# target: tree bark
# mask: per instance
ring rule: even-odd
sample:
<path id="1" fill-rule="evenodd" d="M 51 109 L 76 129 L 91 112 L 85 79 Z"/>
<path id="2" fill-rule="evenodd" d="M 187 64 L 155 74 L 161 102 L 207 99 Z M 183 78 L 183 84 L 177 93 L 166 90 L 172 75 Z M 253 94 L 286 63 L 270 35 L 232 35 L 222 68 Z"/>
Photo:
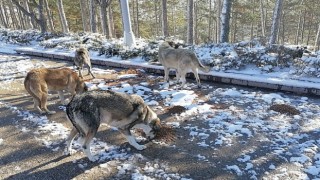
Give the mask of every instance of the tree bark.
<path id="1" fill-rule="evenodd" d="M 54 26 L 52 16 L 52 14 L 48 4 L 48 1 L 46 0 L 44 0 L 44 5 L 46 10 L 48 22 L 50 30 L 52 33 L 54 30 Z"/>
<path id="2" fill-rule="evenodd" d="M 232 4 L 232 0 L 224 0 L 223 3 L 223 5 L 221 13 L 221 26 L 220 31 L 221 33 L 220 38 L 220 43 L 229 42 L 230 23 L 231 8 Z"/>
<path id="3" fill-rule="evenodd" d="M 90 28 L 91 32 L 96 33 L 97 31 L 97 25 L 95 13 L 96 10 L 94 0 L 90 0 L 89 2 L 90 20 Z"/>
<path id="4" fill-rule="evenodd" d="M 187 23 L 188 21 L 187 25 L 188 23 L 187 30 L 187 44 L 191 44 L 190 45 L 194 44 L 194 4 L 193 0 L 188 0 L 188 18 Z"/>
<path id="5" fill-rule="evenodd" d="M 17 19 L 16 14 L 14 10 L 13 4 L 9 1 L 8 5 L 9 9 L 10 17 L 11 17 L 12 25 L 14 29 L 21 29 L 20 25 Z"/>
<path id="6" fill-rule="evenodd" d="M 34 0 L 32 0 L 35 5 L 37 6 L 38 10 L 39 18 L 37 18 L 34 12 L 30 11 L 31 12 L 27 11 L 24 7 L 23 8 L 17 0 L 12 0 L 12 1 L 24 14 L 28 16 L 33 20 L 40 26 L 41 32 L 41 33 L 45 33 L 47 30 L 46 24 L 46 20 L 43 13 L 43 0 L 39 0 L 39 4 Z"/>
<path id="7" fill-rule="evenodd" d="M 211 18 L 212 14 L 212 0 L 209 0 L 209 10 L 208 25 L 208 35 L 207 42 L 212 42 L 211 28 L 212 24 Z"/>
<path id="8" fill-rule="evenodd" d="M 27 28 L 33 29 L 34 27 L 34 26 L 30 17 L 26 15 L 25 16 L 25 20 Z M 26 10 L 27 12 L 31 12 L 29 8 L 29 3 L 28 5 L 29 0 L 25 0 L 24 2 L 23 0 L 23 6 Z"/>
<path id="9" fill-rule="evenodd" d="M 221 11 L 221 0 L 215 0 L 217 1 L 216 4 L 217 4 L 216 6 L 217 10 L 216 21 L 216 43 L 219 43 L 220 32 L 220 28 L 221 18 L 220 19 Z"/>
<path id="10" fill-rule="evenodd" d="M 24 16 L 22 12 L 21 13 L 21 9 L 20 11 L 17 7 L 16 10 L 18 13 L 19 21 L 21 25 L 22 29 L 26 29 L 25 20 L 24 22 L 24 17 L 22 16 Z"/>
<path id="11" fill-rule="evenodd" d="M 108 32 L 109 34 L 108 33 L 109 38 L 113 38 L 114 36 L 114 27 L 113 16 L 111 6 L 108 6 L 107 14 L 108 18 L 107 17 L 108 23 Z"/>
<path id="12" fill-rule="evenodd" d="M 108 5 L 106 0 L 101 0 L 100 8 L 100 12 L 101 24 L 103 34 L 107 36 L 108 34 L 108 29 L 107 25 L 106 12 L 107 5 Z"/>
<path id="13" fill-rule="evenodd" d="M 129 9 L 128 0 L 120 0 L 121 6 L 122 19 L 124 30 L 124 44 L 129 47 L 131 47 L 135 46 L 135 39 L 134 35 L 132 31 L 131 23 Z"/>
<path id="14" fill-rule="evenodd" d="M 8 24 L 4 13 L 4 8 L 3 3 L 4 2 L 0 1 L 0 15 L 1 21 L 2 23 L 5 28 L 8 28 Z"/>
<path id="15" fill-rule="evenodd" d="M 69 33 L 69 29 L 67 21 L 65 14 L 62 0 L 57 0 L 58 11 L 59 11 L 60 20 L 62 27 L 62 31 L 65 33 Z"/>
<path id="16" fill-rule="evenodd" d="M 320 25 L 319 23 L 317 33 L 314 46 L 314 50 L 317 51 L 319 50 L 319 44 L 320 30 Z"/>
<path id="17" fill-rule="evenodd" d="M 80 0 L 81 17 L 82 19 L 83 31 L 89 31 L 87 17 L 88 16 L 87 9 L 87 5 L 86 0 Z"/>
<path id="18" fill-rule="evenodd" d="M 269 46 L 271 46 L 276 43 L 277 36 L 278 34 L 279 26 L 281 15 L 283 0 L 277 0 L 275 6 L 273 14 L 272 25 L 271 30 L 271 34 L 269 42 Z"/>
<path id="19" fill-rule="evenodd" d="M 168 37 L 169 36 L 168 29 L 167 14 L 167 0 L 162 0 L 162 32 L 164 37 Z"/>
<path id="20" fill-rule="evenodd" d="M 261 26 L 261 32 L 263 37 L 265 37 L 265 12 L 264 11 L 263 0 L 260 0 L 260 12 Z"/>

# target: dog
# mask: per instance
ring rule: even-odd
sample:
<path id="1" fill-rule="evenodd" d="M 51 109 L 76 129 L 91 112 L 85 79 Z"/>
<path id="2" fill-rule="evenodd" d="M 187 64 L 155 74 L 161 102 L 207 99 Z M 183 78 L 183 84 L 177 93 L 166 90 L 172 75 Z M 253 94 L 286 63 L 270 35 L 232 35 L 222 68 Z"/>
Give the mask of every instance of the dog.
<path id="1" fill-rule="evenodd" d="M 87 66 L 88 72 L 88 76 L 90 73 L 92 77 L 95 78 L 91 70 L 92 69 L 91 64 L 91 62 L 89 52 L 86 47 L 81 47 L 77 49 L 76 48 L 74 60 L 74 64 L 77 68 L 79 72 L 79 76 L 82 77 L 82 70 L 85 64 Z"/>
<path id="2" fill-rule="evenodd" d="M 58 68 L 54 69 L 46 68 L 40 68 L 38 69 L 34 69 L 28 72 L 25 78 L 24 82 L 24 86 L 28 93 L 33 97 L 34 103 L 34 108 L 42 114 L 44 113 L 53 114 L 56 112 L 54 111 L 49 111 L 47 107 L 48 90 L 58 91 L 59 96 L 62 103 L 64 103 L 64 98 L 63 91 L 65 90 L 71 93 L 71 95 L 75 95 L 77 93 L 81 93 L 87 90 L 87 88 L 83 80 L 79 77 L 77 73 L 68 68 Z"/>
<path id="3" fill-rule="evenodd" d="M 168 42 L 164 42 L 159 46 L 158 57 L 159 61 L 164 67 L 164 75 L 165 73 L 164 80 L 169 83 L 169 72 L 170 68 L 175 69 L 176 73 L 177 81 L 181 80 L 182 86 L 183 88 L 186 82 L 186 77 L 185 77 L 188 71 L 190 70 L 194 73 L 199 89 L 201 86 L 200 79 L 198 73 L 199 69 L 204 72 L 209 72 L 210 68 L 203 65 L 201 63 L 198 59 L 193 51 L 188 49 L 176 49 L 171 47 Z"/>
<path id="4" fill-rule="evenodd" d="M 126 138 L 130 145 L 131 145 L 138 150 L 143 150 L 147 146 L 138 144 L 134 136 L 131 134 L 130 129 L 135 128 L 142 129 L 149 139 L 155 138 L 155 134 L 160 128 L 160 120 L 155 112 L 150 107 L 146 105 L 141 97 L 137 95 L 130 95 L 125 93 L 110 91 L 111 90 L 103 91 L 95 90 L 97 91 L 90 91 L 80 94 L 75 95 L 66 108 L 66 112 L 68 119 L 73 123 L 73 127 L 67 139 L 67 146 L 64 154 L 70 154 L 72 149 L 71 147 L 73 139 L 79 134 L 80 135 L 82 147 L 86 155 L 91 162 L 96 160 L 92 155 L 90 149 L 90 142 L 96 134 L 101 123 L 102 124 L 106 124 L 117 128 Z"/>

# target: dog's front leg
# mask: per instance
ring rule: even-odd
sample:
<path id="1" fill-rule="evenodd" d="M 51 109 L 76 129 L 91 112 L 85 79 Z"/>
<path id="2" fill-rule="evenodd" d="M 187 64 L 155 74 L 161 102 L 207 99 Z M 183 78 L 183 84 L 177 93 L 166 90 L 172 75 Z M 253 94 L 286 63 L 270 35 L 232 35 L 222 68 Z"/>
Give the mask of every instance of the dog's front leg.
<path id="1" fill-rule="evenodd" d="M 135 137 L 133 136 L 132 135 L 130 131 L 131 130 L 120 130 L 120 132 L 124 134 L 129 144 L 136 148 L 137 150 L 141 150 L 146 149 L 146 146 L 144 145 L 139 145 L 136 141 Z"/>
<path id="2" fill-rule="evenodd" d="M 65 103 L 65 99 L 64 96 L 63 91 L 58 91 L 59 99 L 60 97 L 60 102 L 64 105 L 68 104 L 67 103 L 66 101 Z"/>

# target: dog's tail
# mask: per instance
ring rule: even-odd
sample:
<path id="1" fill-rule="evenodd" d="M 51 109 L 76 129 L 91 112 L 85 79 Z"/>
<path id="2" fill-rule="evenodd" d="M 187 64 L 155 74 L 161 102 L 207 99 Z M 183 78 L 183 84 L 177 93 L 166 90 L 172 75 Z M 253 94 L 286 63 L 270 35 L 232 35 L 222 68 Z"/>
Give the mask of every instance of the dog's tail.
<path id="1" fill-rule="evenodd" d="M 31 85 L 30 80 L 33 78 L 31 77 L 33 74 L 33 72 L 29 72 L 25 78 L 24 82 L 24 86 L 28 93 L 37 101 L 38 101 L 38 103 L 41 107 L 41 101 L 40 97 L 37 96 L 30 88 Z"/>
<path id="2" fill-rule="evenodd" d="M 80 135 L 81 136 L 83 136 L 81 137 L 85 136 L 85 133 L 80 126 L 76 123 L 74 114 L 74 110 L 73 103 L 75 96 L 73 96 L 71 100 L 67 106 L 66 107 L 66 113 L 68 118 L 71 122 L 72 124 L 76 129 Z"/>
<path id="3" fill-rule="evenodd" d="M 198 68 L 202 71 L 206 73 L 208 73 L 210 71 L 210 67 L 208 66 L 204 66 L 200 61 L 194 53 L 193 55 L 192 55 L 195 60 L 196 60 L 198 64 Z"/>

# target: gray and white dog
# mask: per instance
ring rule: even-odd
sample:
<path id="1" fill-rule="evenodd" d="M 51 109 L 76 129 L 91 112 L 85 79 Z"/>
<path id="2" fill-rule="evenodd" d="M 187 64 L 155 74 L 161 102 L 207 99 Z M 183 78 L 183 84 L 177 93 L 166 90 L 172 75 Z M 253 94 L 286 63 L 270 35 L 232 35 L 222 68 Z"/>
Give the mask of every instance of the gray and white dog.
<path id="1" fill-rule="evenodd" d="M 147 146 L 138 144 L 134 136 L 131 134 L 130 129 L 135 128 L 139 128 L 143 130 L 147 137 L 151 139 L 155 137 L 155 133 L 160 129 L 160 120 L 155 112 L 150 107 L 146 105 L 143 99 L 137 95 L 131 95 L 124 93 L 116 92 L 107 90 L 109 91 L 89 91 L 79 95 L 75 95 L 66 108 L 66 112 L 68 117 L 74 126 L 70 133 L 69 137 L 67 139 L 67 143 L 66 154 L 70 154 L 72 142 L 78 133 L 81 138 L 82 147 L 89 160 L 93 161 L 97 160 L 92 155 L 90 149 L 90 143 L 97 132 L 100 124 L 106 124 L 110 126 L 115 127 L 125 136 L 130 145 L 139 150 L 143 150 Z"/>
<path id="2" fill-rule="evenodd" d="M 198 87 L 201 87 L 200 80 L 198 73 L 199 69 L 204 72 L 209 72 L 210 68 L 201 64 L 201 63 L 198 59 L 193 51 L 189 49 L 176 49 L 171 47 L 168 42 L 163 42 L 159 47 L 158 55 L 159 61 L 164 67 L 164 74 L 165 72 L 164 80 L 169 83 L 169 70 L 171 69 L 175 69 L 176 71 L 176 75 L 177 81 L 181 80 L 182 85 L 181 85 L 183 88 L 186 82 L 186 75 L 190 70 L 193 72 L 197 82 Z"/>
<path id="3" fill-rule="evenodd" d="M 77 68 L 79 72 L 79 76 L 82 77 L 82 70 L 85 64 L 87 67 L 88 71 L 88 75 L 91 74 L 94 79 L 95 77 L 91 71 L 91 62 L 89 52 L 86 47 L 80 47 L 75 51 L 74 64 Z"/>

